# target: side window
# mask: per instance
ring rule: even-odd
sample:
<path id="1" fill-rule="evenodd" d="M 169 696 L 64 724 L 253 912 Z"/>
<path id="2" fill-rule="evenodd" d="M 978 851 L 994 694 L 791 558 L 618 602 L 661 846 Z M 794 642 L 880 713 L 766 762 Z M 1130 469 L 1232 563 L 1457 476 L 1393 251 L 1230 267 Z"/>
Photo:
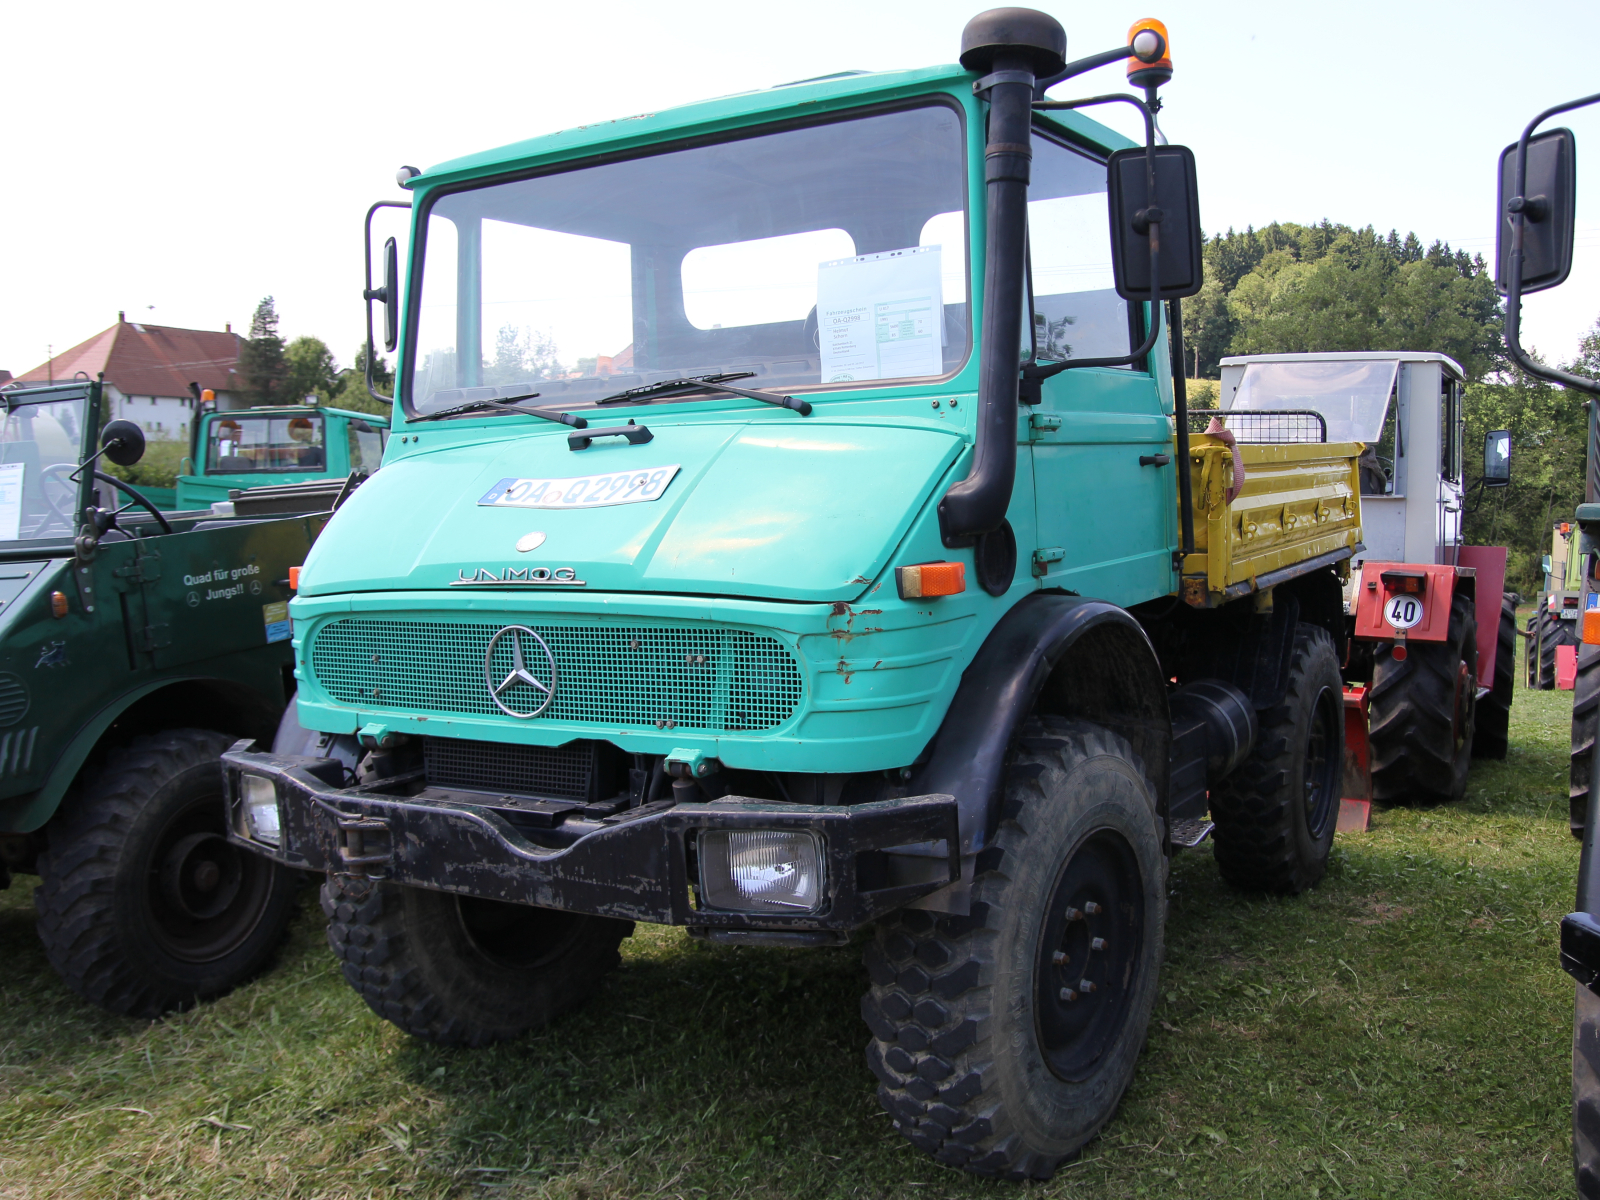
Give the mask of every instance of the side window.
<path id="1" fill-rule="evenodd" d="M 1052 361 L 1119 356 L 1131 351 L 1129 306 L 1114 290 L 1109 227 L 1106 166 L 1100 161 L 1043 137 L 1036 131 L 1032 140 L 1034 154 L 1028 206 L 1029 238 L 1033 301 L 1034 338 L 1038 359 Z"/>
<path id="2" fill-rule="evenodd" d="M 370 474 L 376 471 L 380 465 L 386 441 L 386 430 L 372 427 L 369 423 L 352 421 L 348 427 L 348 451 L 351 470 Z"/>
<path id="3" fill-rule="evenodd" d="M 1459 482 L 1462 474 L 1462 411 L 1460 385 L 1454 381 L 1446 380 L 1441 399 L 1441 476 L 1452 482 Z"/>

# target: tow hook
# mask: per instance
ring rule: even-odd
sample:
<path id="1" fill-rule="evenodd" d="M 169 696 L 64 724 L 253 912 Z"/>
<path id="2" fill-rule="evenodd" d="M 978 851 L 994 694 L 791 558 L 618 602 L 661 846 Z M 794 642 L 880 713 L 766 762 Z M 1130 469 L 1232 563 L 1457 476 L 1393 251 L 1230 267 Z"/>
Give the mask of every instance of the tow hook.
<path id="1" fill-rule="evenodd" d="M 340 860 L 346 868 L 388 866 L 392 854 L 392 844 L 388 822 L 380 818 L 340 816 L 338 820 Z"/>

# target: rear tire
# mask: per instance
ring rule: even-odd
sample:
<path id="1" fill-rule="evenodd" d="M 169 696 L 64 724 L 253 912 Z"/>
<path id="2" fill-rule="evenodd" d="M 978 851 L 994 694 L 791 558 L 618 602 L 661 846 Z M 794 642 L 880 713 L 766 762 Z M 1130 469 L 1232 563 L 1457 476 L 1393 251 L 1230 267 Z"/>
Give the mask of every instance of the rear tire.
<path id="1" fill-rule="evenodd" d="M 1538 680 L 1537 686 L 1539 690 L 1553 690 L 1556 686 L 1556 651 L 1559 646 L 1576 645 L 1576 622 L 1563 620 L 1549 612 L 1547 607 L 1542 606 L 1537 615 L 1537 658 Z"/>
<path id="2" fill-rule="evenodd" d="M 1576 984 L 1572 1065 L 1572 1121 L 1575 1185 L 1579 1200 L 1600 1200 L 1600 998 L 1582 984 Z"/>
<path id="3" fill-rule="evenodd" d="M 1048 716 L 1025 725 L 1007 775 L 1001 822 L 992 844 L 978 855 L 970 917 L 903 909 L 883 922 L 864 958 L 872 984 L 861 1010 L 872 1032 L 867 1063 L 881 1083 L 877 1095 L 902 1135 L 942 1163 L 1012 1180 L 1046 1179 L 1106 1125 L 1132 1077 L 1156 994 L 1166 911 L 1165 866 L 1153 787 L 1127 742 L 1096 725 Z"/>
<path id="4" fill-rule="evenodd" d="M 1514 698 L 1514 662 L 1516 635 L 1513 593 L 1503 593 L 1498 623 L 1494 675 L 1489 693 L 1477 703 L 1472 754 L 1476 757 L 1504 759 L 1508 751 L 1510 713 Z"/>
<path id="5" fill-rule="evenodd" d="M 228 990 L 263 967 L 285 933 L 299 883 L 298 874 L 226 841 L 227 823 L 219 757 L 235 739 L 209 730 L 182 729 L 140 738 L 111 752 L 105 766 L 66 803 L 47 828 L 47 846 L 37 862 L 42 884 L 35 890 L 39 934 L 49 960 L 74 991 L 112 1012 L 148 1019 Z"/>
<path id="6" fill-rule="evenodd" d="M 620 960 L 617 945 L 634 931 L 632 922 L 487 900 L 348 876 L 329 876 L 321 890 L 321 905 L 328 919 L 327 937 L 346 979 L 375 1013 L 413 1036 L 435 1043 L 476 1047 L 514 1038 L 551 1021 L 585 999 Z"/>
<path id="7" fill-rule="evenodd" d="M 1325 874 L 1337 822 L 1344 755 L 1344 725 L 1342 681 L 1331 638 L 1322 628 L 1303 623 L 1296 626 L 1287 690 L 1282 703 L 1259 713 L 1260 734 L 1250 757 L 1211 793 L 1211 817 L 1214 823 L 1215 860 L 1222 877 L 1237 888 L 1294 895 L 1315 885 Z"/>
<path id="8" fill-rule="evenodd" d="M 1444 803 L 1461 801 L 1465 794 L 1475 727 L 1477 676 L 1476 630 L 1472 598 L 1459 590 L 1453 597 L 1445 642 L 1409 642 L 1404 660 L 1396 660 L 1391 644 L 1377 647 L 1370 704 L 1373 799 L 1388 803 Z"/>

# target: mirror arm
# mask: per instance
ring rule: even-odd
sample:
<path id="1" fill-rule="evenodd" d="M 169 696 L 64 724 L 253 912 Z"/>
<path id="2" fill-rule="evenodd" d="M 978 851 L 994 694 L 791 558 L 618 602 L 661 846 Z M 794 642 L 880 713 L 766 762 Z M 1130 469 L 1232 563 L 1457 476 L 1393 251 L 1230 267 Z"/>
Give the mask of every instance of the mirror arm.
<path id="1" fill-rule="evenodd" d="M 1552 116 L 1600 102 L 1600 93 L 1549 108 L 1540 113 L 1524 128 L 1517 145 L 1514 176 L 1514 195 L 1507 205 L 1512 228 L 1512 243 L 1508 266 L 1509 273 L 1505 327 L 1505 339 L 1508 351 L 1516 365 L 1529 375 L 1594 395 L 1600 395 L 1600 381 L 1534 363 L 1520 345 L 1520 332 L 1522 277 L 1522 250 L 1526 217 L 1522 202 L 1525 185 L 1528 144 L 1536 128 Z"/>
<path id="2" fill-rule="evenodd" d="M 365 287 L 363 292 L 366 312 L 366 347 L 365 384 L 369 395 L 380 403 L 393 404 L 393 397 L 379 394 L 374 388 L 373 365 L 375 350 L 372 314 L 372 301 L 378 298 L 372 286 L 372 221 L 375 214 L 380 208 L 410 209 L 413 204 L 408 200 L 404 202 L 394 201 L 379 201 L 370 206 L 366 214 L 364 228 Z"/>

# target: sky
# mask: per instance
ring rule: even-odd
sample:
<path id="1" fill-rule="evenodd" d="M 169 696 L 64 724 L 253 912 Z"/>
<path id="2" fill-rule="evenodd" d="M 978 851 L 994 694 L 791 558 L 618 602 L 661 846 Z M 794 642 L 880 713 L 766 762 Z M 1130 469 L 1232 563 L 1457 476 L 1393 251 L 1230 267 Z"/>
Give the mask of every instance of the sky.
<path id="1" fill-rule="evenodd" d="M 141 4 L 16 5 L 0 22 L 8 50 L 0 125 L 0 231 L 0 367 L 19 374 L 114 323 L 118 311 L 154 324 L 245 331 L 260 298 L 274 296 L 284 336 L 318 335 L 347 366 L 364 338 L 362 219 L 372 200 L 404 198 L 393 174 L 546 132 L 845 69 L 893 69 L 953 61 L 963 26 L 981 7 L 949 0 L 861 0 L 835 11 L 766 0 L 664 3 L 455 0 L 450 4 L 282 0 L 270 6 L 154 0 Z M 1161 123 L 1169 137 L 1197 154 L 1203 224 L 1211 232 L 1283 220 L 1374 225 L 1492 255 L 1497 154 L 1535 113 L 1600 82 L 1561 63 L 1585 64 L 1600 33 L 1600 3 L 1558 0 L 1530 9 L 1476 0 L 1350 0 L 1337 6 L 1227 0 L 1042 5 L 1065 25 L 1071 58 L 1121 45 L 1134 18 L 1155 15 L 1169 24 L 1175 68 Z M 1600 105 L 1564 119 L 1578 137 L 1578 260 L 1568 284 L 1527 300 L 1523 341 L 1553 362 L 1570 359 L 1600 311 Z M 1123 68 L 1109 67 L 1054 90 L 1055 97 L 1118 89 Z"/>

